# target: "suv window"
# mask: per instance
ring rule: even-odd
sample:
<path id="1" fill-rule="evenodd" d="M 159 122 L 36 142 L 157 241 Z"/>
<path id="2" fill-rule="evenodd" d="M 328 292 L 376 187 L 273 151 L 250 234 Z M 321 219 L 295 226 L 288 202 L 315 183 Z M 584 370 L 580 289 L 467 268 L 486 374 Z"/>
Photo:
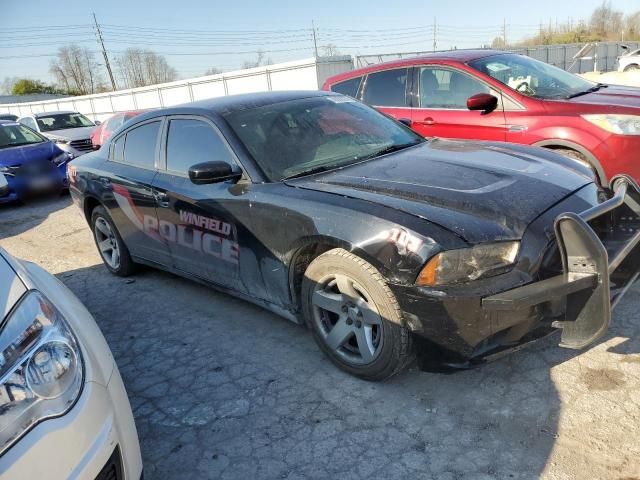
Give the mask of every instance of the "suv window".
<path id="1" fill-rule="evenodd" d="M 419 90 L 420 106 L 424 108 L 463 109 L 467 109 L 466 103 L 468 98 L 479 93 L 490 93 L 490 88 L 483 83 L 467 74 L 452 70 L 434 67 L 424 67 L 420 69 L 419 82 Z"/>
<path id="2" fill-rule="evenodd" d="M 38 129 L 36 123 L 34 119 L 30 117 L 26 117 L 22 119 L 21 118 L 20 123 L 36 131 L 38 131 Z"/>
<path id="3" fill-rule="evenodd" d="M 167 162 L 167 169 L 175 172 L 186 173 L 191 166 L 200 163 L 210 161 L 224 161 L 233 165 L 235 162 L 225 140 L 206 122 L 193 119 L 171 119 L 169 125 L 166 150 Z"/>
<path id="4" fill-rule="evenodd" d="M 356 98 L 362 78 L 362 77 L 355 78 L 340 82 L 335 84 L 331 86 L 330 91 Z"/>
<path id="5" fill-rule="evenodd" d="M 127 131 L 124 149 L 124 157 L 123 161 L 130 164 L 140 166 L 147 168 L 154 168 L 155 164 L 156 148 L 158 135 L 161 123 L 159 120 L 154 122 L 145 124 Z"/>
<path id="6" fill-rule="evenodd" d="M 369 74 L 367 78 L 363 99 L 365 103 L 375 106 L 380 106 L 403 107 L 407 106 L 406 90 L 406 86 L 408 74 L 408 69 L 398 69 L 390 70 Z"/>

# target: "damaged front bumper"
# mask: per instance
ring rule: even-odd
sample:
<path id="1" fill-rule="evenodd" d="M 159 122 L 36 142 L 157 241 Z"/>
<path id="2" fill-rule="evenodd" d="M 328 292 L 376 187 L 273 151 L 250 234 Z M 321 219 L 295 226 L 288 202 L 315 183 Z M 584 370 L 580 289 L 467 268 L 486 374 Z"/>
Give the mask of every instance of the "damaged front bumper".
<path id="1" fill-rule="evenodd" d="M 624 205 L 640 218 L 640 186 L 628 176 L 618 176 L 611 181 L 613 197 L 581 213 L 563 213 L 555 219 L 555 233 L 562 260 L 563 274 L 483 298 L 482 309 L 490 313 L 529 311 L 544 304 L 565 304 L 555 310 L 561 312 L 561 317 L 556 317 L 551 325 L 562 330 L 560 346 L 577 349 L 590 345 L 606 332 L 611 322 L 611 311 L 640 275 L 640 262 L 635 261 L 628 265 L 624 275 L 619 275 L 618 268 L 629 258 L 637 259 L 640 246 L 640 228 L 622 242 L 614 245 L 602 240 L 588 223 L 611 214 Z"/>

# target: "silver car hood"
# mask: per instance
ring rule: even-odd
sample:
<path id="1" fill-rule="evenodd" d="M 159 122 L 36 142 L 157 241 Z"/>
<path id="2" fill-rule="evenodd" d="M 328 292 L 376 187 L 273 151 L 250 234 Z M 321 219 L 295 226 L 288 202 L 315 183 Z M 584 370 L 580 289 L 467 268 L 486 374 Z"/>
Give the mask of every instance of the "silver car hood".
<path id="1" fill-rule="evenodd" d="M 68 129 L 54 130 L 41 133 L 51 139 L 62 139 L 72 141 L 77 140 L 88 139 L 91 133 L 95 126 L 91 126 L 87 127 L 81 127 Z"/>

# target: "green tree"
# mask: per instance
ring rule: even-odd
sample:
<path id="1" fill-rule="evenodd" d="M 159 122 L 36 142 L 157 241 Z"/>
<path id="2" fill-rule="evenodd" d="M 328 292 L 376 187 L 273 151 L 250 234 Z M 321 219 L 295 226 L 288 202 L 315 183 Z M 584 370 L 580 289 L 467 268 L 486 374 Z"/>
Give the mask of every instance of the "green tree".
<path id="1" fill-rule="evenodd" d="M 52 86 L 46 84 L 38 80 L 34 80 L 24 78 L 22 79 L 18 79 L 13 85 L 11 91 L 12 95 L 46 94 L 56 93 L 56 89 Z"/>

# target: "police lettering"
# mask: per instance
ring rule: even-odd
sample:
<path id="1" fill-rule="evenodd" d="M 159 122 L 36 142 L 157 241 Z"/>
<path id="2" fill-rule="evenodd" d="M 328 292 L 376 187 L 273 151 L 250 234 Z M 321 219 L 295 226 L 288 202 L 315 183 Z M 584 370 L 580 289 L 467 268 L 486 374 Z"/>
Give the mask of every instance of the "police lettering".
<path id="1" fill-rule="evenodd" d="M 209 255 L 234 264 L 238 264 L 239 248 L 238 244 L 230 239 L 208 232 L 204 232 L 185 225 L 177 225 L 163 220 L 158 222 L 157 218 L 145 214 L 143 223 L 145 232 L 153 237 L 158 236 L 166 241 Z M 207 220 L 217 222 L 221 229 L 219 233 L 229 234 L 231 229 L 229 224 L 202 217 Z M 218 231 L 214 228 L 209 228 L 209 230 Z"/>

